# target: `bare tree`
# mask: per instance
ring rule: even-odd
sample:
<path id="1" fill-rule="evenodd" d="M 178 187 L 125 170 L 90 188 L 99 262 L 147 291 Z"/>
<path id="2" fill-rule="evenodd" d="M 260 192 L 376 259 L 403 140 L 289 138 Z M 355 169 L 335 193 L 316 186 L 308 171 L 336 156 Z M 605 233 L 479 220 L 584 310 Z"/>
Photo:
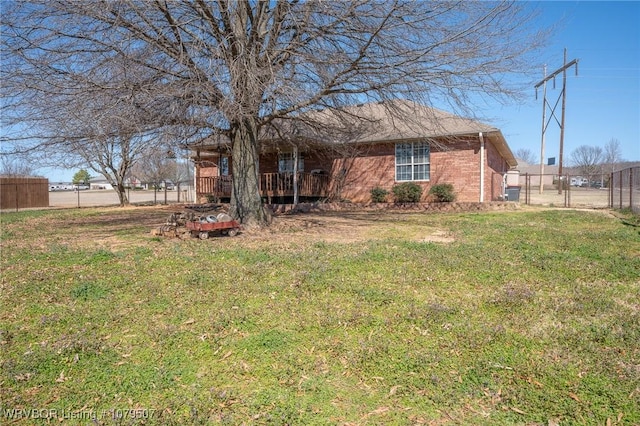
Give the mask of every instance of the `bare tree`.
<path id="1" fill-rule="evenodd" d="M 604 153 L 602 173 L 603 175 L 601 181 L 603 185 L 608 182 L 612 173 L 616 171 L 619 163 L 623 161 L 621 145 L 619 139 L 612 138 L 605 144 L 604 149 Z"/>
<path id="2" fill-rule="evenodd" d="M 571 161 L 573 166 L 578 168 L 581 174 L 589 179 L 602 172 L 602 167 L 603 151 L 601 147 L 582 145 L 571 152 Z"/>
<path id="3" fill-rule="evenodd" d="M 534 154 L 530 149 L 526 148 L 519 148 L 521 149 L 516 150 L 515 154 L 516 158 L 517 158 L 528 164 L 535 164 L 537 160 Z"/>
<path id="4" fill-rule="evenodd" d="M 231 146 L 233 175 L 232 214 L 248 226 L 267 222 L 259 191 L 259 168 L 260 132 L 316 108 L 340 110 L 346 105 L 366 101 L 405 98 L 427 104 L 448 103 L 456 110 L 470 114 L 475 95 L 490 96 L 500 100 L 510 99 L 531 82 L 517 79 L 535 69 L 535 56 L 528 55 L 544 45 L 547 35 L 531 26 L 530 6 L 511 2 L 422 2 L 398 0 L 310 1 L 156 1 L 117 0 L 96 2 L 34 0 L 5 5 L 2 22 L 3 74 L 3 96 L 17 123 L 38 122 L 42 118 L 30 108 L 33 96 L 56 98 L 57 94 L 81 94 L 119 93 L 133 122 L 123 128 L 125 136 L 134 127 L 148 140 L 150 133 L 178 129 L 183 142 L 196 142 L 210 136 L 225 136 Z M 121 61 L 132 72 L 104 81 L 113 60 Z M 28 135 L 40 141 L 59 140 L 52 128 Z M 139 76 L 132 85 L 130 73 Z M 77 140 L 91 141 L 93 134 Z"/>
<path id="5" fill-rule="evenodd" d="M 164 188 L 165 192 L 165 204 L 166 202 L 166 193 L 168 182 L 175 178 L 177 170 L 177 165 L 172 151 L 157 149 L 152 146 L 148 146 L 141 154 L 140 158 L 132 168 L 132 173 L 143 182 L 148 184 L 152 184 L 154 191 L 154 202 L 155 200 L 155 195 L 160 188 Z"/>
<path id="6" fill-rule="evenodd" d="M 157 188 L 168 181 L 172 181 L 176 175 L 177 167 L 175 159 L 165 151 L 157 149 L 153 147 L 148 147 L 142 154 L 140 159 L 133 168 L 132 171 L 136 176 L 144 182 L 152 184 Z"/>
<path id="7" fill-rule="evenodd" d="M 33 176 L 33 167 L 29 164 L 28 159 L 22 158 L 18 156 L 11 156 L 4 154 L 0 154 L 0 175 L 14 177 Z"/>
<path id="8" fill-rule="evenodd" d="M 27 142 L 18 145 L 21 152 L 41 164 L 61 166 L 70 168 L 85 165 L 98 174 L 104 176 L 117 192 L 121 206 L 128 203 L 125 181 L 138 158 L 151 145 L 160 145 L 160 129 L 167 129 L 167 126 L 159 126 L 153 121 L 157 119 L 156 108 L 156 95 L 150 96 L 157 88 L 157 76 L 146 68 L 141 67 L 118 54 L 104 63 L 81 72 L 65 71 L 51 71 L 46 80 L 40 76 L 29 82 L 28 91 L 33 92 L 33 98 L 27 99 L 18 98 L 19 110 L 31 115 L 8 117 L 10 126 L 21 126 L 20 139 Z M 56 65 L 38 57 L 33 60 L 37 67 Z M 19 80 L 26 77 L 18 72 L 9 73 L 10 78 Z"/>
<path id="9" fill-rule="evenodd" d="M 605 144 L 603 158 L 604 162 L 608 167 L 610 172 L 614 172 L 617 164 L 622 161 L 622 151 L 620 141 L 617 139 L 613 138 Z"/>

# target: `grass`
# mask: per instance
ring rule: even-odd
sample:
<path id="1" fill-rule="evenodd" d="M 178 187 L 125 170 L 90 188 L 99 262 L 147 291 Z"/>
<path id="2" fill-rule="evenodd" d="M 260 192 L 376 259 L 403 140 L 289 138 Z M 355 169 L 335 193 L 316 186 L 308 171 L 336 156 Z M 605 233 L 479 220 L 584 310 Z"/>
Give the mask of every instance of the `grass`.
<path id="1" fill-rule="evenodd" d="M 346 228 L 333 229 L 341 215 L 301 216 L 282 232 L 266 231 L 204 241 L 156 238 L 148 234 L 153 224 L 160 224 L 168 213 L 150 209 L 84 209 L 3 214 L 0 331 L 0 386 L 3 420 L 9 419 L 8 409 L 47 409 L 74 413 L 97 412 L 97 424 L 474 424 L 640 424 L 640 233 L 635 221 L 590 212 L 540 210 L 475 214 L 345 213 Z M 435 232 L 452 237 L 447 243 L 423 237 Z M 73 415 L 63 418 L 67 424 L 87 424 Z M 154 410 L 133 412 L 134 419 L 122 417 L 124 409 Z"/>

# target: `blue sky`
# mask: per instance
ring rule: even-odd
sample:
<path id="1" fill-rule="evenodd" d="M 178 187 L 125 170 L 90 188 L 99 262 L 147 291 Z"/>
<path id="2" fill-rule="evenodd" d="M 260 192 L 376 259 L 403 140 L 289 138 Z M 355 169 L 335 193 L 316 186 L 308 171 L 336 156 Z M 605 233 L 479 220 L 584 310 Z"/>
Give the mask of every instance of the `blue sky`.
<path id="1" fill-rule="evenodd" d="M 630 161 L 640 161 L 640 1 L 546 1 L 530 3 L 532 7 L 537 7 L 542 13 L 541 20 L 546 25 L 559 24 L 559 28 L 543 53 L 543 58 L 547 65 L 548 74 L 563 66 L 563 49 L 567 48 L 567 60 L 579 59 L 577 77 L 573 67 L 567 73 L 567 89 L 564 150 L 564 165 L 570 165 L 571 152 L 581 145 L 603 146 L 612 139 L 617 139 L 621 145 L 623 159 Z M 522 148 L 529 149 L 539 162 L 542 127 L 542 91 L 540 87 L 537 97 L 532 83 L 529 95 L 522 104 L 492 107 L 480 113 L 484 116 L 491 117 L 490 124 L 501 129 L 513 152 Z M 559 156 L 559 127 L 553 119 L 548 126 L 545 139 L 545 159 Z M 57 170 L 43 169 L 38 171 L 53 181 L 70 181 L 76 170 Z M 562 77 L 558 76 L 554 90 L 551 80 L 547 86 L 547 100 L 553 104 L 559 98 L 562 85 Z M 539 78 L 535 82 L 542 80 L 543 70 L 539 69 Z M 555 112 L 560 120 L 560 105 Z"/>
<path id="2" fill-rule="evenodd" d="M 571 152 L 581 145 L 603 146 L 613 138 L 620 142 L 623 160 L 640 161 L 640 1 L 548 1 L 531 3 L 542 12 L 542 19 L 546 24 L 561 23 L 543 56 L 549 74 L 563 66 L 563 49 L 567 48 L 567 62 L 578 58 L 578 77 L 575 76 L 575 67 L 570 68 L 567 73 L 566 106 L 564 144 L 564 165 L 570 165 Z M 530 95 L 522 105 L 510 105 L 485 112 L 495 119 L 490 123 L 500 128 L 514 153 L 521 148 L 531 149 L 538 162 L 540 157 L 542 127 L 542 86 L 538 91 L 538 99 L 532 84 Z M 545 135 L 545 158 L 559 156 L 560 126 L 552 120 Z M 553 105 L 560 95 L 562 86 L 562 75 L 558 75 L 554 90 L 552 80 L 547 83 L 547 100 Z M 559 121 L 561 116 L 561 100 L 556 112 Z M 538 83 L 543 79 L 543 69 L 540 69 Z"/>

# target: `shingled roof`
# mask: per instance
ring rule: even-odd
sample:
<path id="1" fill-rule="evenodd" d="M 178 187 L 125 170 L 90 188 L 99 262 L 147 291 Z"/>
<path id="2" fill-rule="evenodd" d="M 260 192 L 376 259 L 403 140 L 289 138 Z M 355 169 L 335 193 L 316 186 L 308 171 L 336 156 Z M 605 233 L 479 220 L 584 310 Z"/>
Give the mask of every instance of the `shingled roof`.
<path id="1" fill-rule="evenodd" d="M 367 103 L 348 107 L 338 110 L 315 111 L 302 116 L 302 121 L 316 123 L 313 128 L 302 131 L 298 130 L 298 134 L 311 139 L 317 138 L 329 142 L 322 132 L 332 133 L 330 129 L 351 128 L 350 143 L 368 143 L 436 139 L 446 144 L 446 139 L 464 136 L 477 136 L 481 132 L 484 138 L 491 141 L 510 167 L 515 167 L 518 163 L 499 129 L 479 121 L 459 116 L 437 109 L 406 100 L 391 100 L 393 101 Z M 323 123 L 319 127 L 317 123 Z"/>
<path id="2" fill-rule="evenodd" d="M 305 112 L 298 116 L 275 120 L 268 128 L 263 128 L 260 135 L 260 140 L 268 145 L 277 144 L 284 139 L 302 139 L 320 144 L 343 143 L 374 143 L 434 139 L 438 139 L 440 143 L 446 143 L 446 139 L 464 136 L 477 136 L 481 132 L 486 140 L 491 141 L 510 167 L 515 167 L 518 163 L 499 129 L 473 119 L 466 118 L 407 100 L 389 100 L 391 101 L 366 103 L 338 109 L 329 109 Z M 225 137 L 216 141 L 210 139 L 203 145 L 214 146 L 228 143 Z"/>
<path id="3" fill-rule="evenodd" d="M 371 131 L 364 134 L 353 142 L 366 142 L 389 141 L 431 138 L 447 136 L 463 135 L 494 132 L 500 132 L 496 128 L 474 120 L 458 116 L 438 109 L 429 107 L 407 100 L 393 100 L 391 101 L 366 103 L 348 107 L 338 110 L 325 110 L 313 113 L 316 117 L 316 121 L 333 123 L 337 125 L 339 121 L 349 120 L 353 122 L 361 121 L 368 124 L 362 128 L 370 127 Z"/>

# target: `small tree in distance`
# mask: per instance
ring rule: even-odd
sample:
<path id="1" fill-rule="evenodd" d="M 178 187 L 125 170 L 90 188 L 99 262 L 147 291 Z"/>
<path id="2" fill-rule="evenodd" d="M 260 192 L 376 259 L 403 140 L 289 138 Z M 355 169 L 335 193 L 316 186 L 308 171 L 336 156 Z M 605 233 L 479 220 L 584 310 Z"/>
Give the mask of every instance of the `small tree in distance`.
<path id="1" fill-rule="evenodd" d="M 72 183 L 75 185 L 89 185 L 89 184 L 91 177 L 87 170 L 85 169 L 80 169 L 79 171 L 75 173 L 72 179 Z"/>
<path id="2" fill-rule="evenodd" d="M 603 161 L 608 167 L 608 171 L 614 172 L 617 164 L 623 161 L 622 158 L 620 140 L 613 138 L 605 144 L 604 151 L 604 157 Z"/>
<path id="3" fill-rule="evenodd" d="M 575 149 L 571 154 L 571 161 L 573 165 L 579 169 L 581 174 L 589 179 L 596 175 L 601 173 L 602 169 L 603 150 L 600 147 L 583 145 Z"/>

